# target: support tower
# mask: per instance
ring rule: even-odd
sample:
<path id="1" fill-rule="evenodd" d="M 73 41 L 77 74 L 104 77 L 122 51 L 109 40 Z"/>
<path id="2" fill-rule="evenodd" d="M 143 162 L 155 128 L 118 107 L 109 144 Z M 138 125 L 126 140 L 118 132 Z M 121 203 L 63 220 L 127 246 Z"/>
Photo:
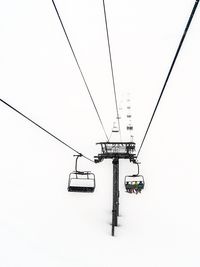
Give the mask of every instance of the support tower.
<path id="1" fill-rule="evenodd" d="M 96 144 L 101 145 L 101 153 L 96 156 L 95 157 L 95 163 L 99 163 L 105 159 L 112 159 L 113 169 L 113 196 L 112 217 L 112 236 L 114 236 L 115 228 L 118 224 L 119 208 L 119 198 L 120 194 L 119 189 L 119 160 L 122 159 L 127 159 L 136 164 L 135 143 L 133 142 L 101 142 Z"/>

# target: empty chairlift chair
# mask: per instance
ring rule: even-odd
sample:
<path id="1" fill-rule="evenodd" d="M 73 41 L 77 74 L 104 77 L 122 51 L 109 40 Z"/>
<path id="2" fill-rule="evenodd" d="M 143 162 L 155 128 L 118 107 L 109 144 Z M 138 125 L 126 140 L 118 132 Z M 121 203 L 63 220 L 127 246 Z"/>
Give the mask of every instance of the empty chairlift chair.
<path id="1" fill-rule="evenodd" d="M 95 175 L 89 171 L 78 171 L 77 168 L 77 164 L 78 158 L 82 155 L 76 155 L 75 171 L 71 172 L 69 176 L 68 185 L 68 191 L 71 192 L 81 192 L 90 193 L 94 192 L 96 184 L 95 181 Z"/>
<path id="2" fill-rule="evenodd" d="M 119 131 L 118 126 L 117 128 L 115 121 L 113 124 L 112 133 L 119 133 Z"/>
<path id="3" fill-rule="evenodd" d="M 92 173 L 88 171 L 82 171 L 84 172 L 79 171 L 75 171 L 71 173 L 70 173 L 69 177 L 68 186 L 68 191 L 71 192 L 94 192 L 95 188 L 95 175 Z"/>

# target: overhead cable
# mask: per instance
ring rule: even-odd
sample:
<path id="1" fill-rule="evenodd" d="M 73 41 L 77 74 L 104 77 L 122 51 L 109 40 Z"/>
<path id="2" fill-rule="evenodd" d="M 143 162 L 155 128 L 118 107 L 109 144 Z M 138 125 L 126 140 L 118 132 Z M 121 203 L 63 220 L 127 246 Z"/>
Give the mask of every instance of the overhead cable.
<path id="1" fill-rule="evenodd" d="M 121 139 L 121 134 L 120 119 L 118 106 L 116 90 L 115 81 L 113 65 L 112 58 L 111 48 L 109 35 L 108 24 L 107 18 L 106 11 L 105 1 L 103 0 L 103 5 L 104 13 L 105 23 L 106 29 L 107 39 L 109 54 L 110 63 L 111 69 L 112 81 L 113 85 L 114 93 L 115 102 L 116 110 L 118 125 L 120 136 Z"/>
<path id="2" fill-rule="evenodd" d="M 81 153 L 79 152 L 75 149 L 60 139 L 53 134 L 49 132 L 49 131 L 45 129 L 37 123 L 31 119 L 15 108 L 9 104 L 5 101 L 1 99 L 0 98 L 0 102 L 1 102 L 19 114 L 32 123 L 39 128 L 44 131 L 51 136 L 64 145 L 78 154 L 82 156 L 86 159 L 92 162 L 94 162 L 93 160 L 87 157 Z"/>
<path id="3" fill-rule="evenodd" d="M 199 3 L 199 0 L 196 0 L 193 8 L 188 21 L 186 25 L 185 29 L 180 42 L 178 46 L 178 48 L 176 52 L 173 60 L 168 73 L 162 89 L 159 97 L 152 115 L 146 131 L 144 136 L 137 154 L 137 158 L 139 156 L 140 152 L 145 140 L 150 127 L 154 117 L 159 104 L 162 96 L 166 87 L 167 83 L 169 79 L 174 66 L 177 58 L 181 49 L 183 43 L 189 28 L 196 10 Z"/>
<path id="4" fill-rule="evenodd" d="M 83 80 L 86 87 L 89 95 L 94 107 L 96 112 L 101 125 L 107 140 L 109 139 L 104 126 L 101 118 L 96 105 L 95 104 L 94 100 L 90 91 L 89 87 L 87 83 L 84 75 L 79 63 L 76 55 L 68 36 L 65 28 L 60 15 L 56 5 L 54 1 L 55 0 L 52 0 L 53 5 L 55 9 L 56 13 L 58 17 L 63 30 L 69 45 L 74 58 L 76 62 L 78 68 Z"/>

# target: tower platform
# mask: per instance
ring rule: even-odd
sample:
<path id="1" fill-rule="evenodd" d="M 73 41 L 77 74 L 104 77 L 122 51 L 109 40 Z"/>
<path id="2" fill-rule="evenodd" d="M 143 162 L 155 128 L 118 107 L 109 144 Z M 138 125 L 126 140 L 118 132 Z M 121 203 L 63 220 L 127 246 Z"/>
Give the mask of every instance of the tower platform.
<path id="1" fill-rule="evenodd" d="M 128 159 L 133 162 L 136 162 L 135 143 L 133 142 L 99 142 L 101 143 L 96 143 L 100 145 L 101 145 L 101 153 L 94 157 L 95 164 L 96 163 L 103 161 L 101 160 L 108 159 L 115 159 L 113 158 L 122 159 Z"/>

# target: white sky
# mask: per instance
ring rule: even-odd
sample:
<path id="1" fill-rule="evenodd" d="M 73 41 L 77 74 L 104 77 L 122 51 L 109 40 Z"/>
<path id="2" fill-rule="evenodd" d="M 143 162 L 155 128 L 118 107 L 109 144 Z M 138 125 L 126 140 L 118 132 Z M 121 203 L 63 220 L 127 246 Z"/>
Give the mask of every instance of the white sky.
<path id="1" fill-rule="evenodd" d="M 39 266 L 106 267 L 129 265 L 156 267 L 199 266 L 200 217 L 198 204 L 200 200 L 199 164 L 200 132 L 199 122 L 200 48 L 200 11 L 198 7 L 189 31 L 140 156 L 142 164 L 141 170 L 146 180 L 146 188 L 141 196 L 132 196 L 125 194 L 123 186 L 123 176 L 132 173 L 132 166 L 127 162 L 120 162 L 121 193 L 120 204 L 120 226 L 116 231 L 116 239 L 110 236 L 112 184 L 112 169 L 110 160 L 97 165 L 84 160 L 80 161 L 80 168 L 95 171 L 97 182 L 96 193 L 89 195 L 70 194 L 66 191 L 68 175 L 74 168 L 73 153 L 2 104 L 0 104 L 0 121 L 1 125 L 0 142 L 0 255 L 0 266 L 11 267 Z M 81 152 L 91 157 L 99 152 L 96 142 L 106 140 L 58 20 L 51 1 L 24 0 L 0 2 L 0 30 L 1 34 L 0 65 L 0 97 Z M 190 13 L 194 4 L 194 0 L 144 1 L 122 1 L 106 0 L 106 4 L 118 99 L 123 102 L 123 116 L 125 116 L 127 93 L 131 94 L 134 131 L 134 139 L 139 146 Z M 106 38 L 102 1 L 86 0 L 57 0 L 56 3 L 108 133 L 110 133 L 115 116 L 115 109 Z M 123 136 L 126 136 L 124 123 Z"/>

